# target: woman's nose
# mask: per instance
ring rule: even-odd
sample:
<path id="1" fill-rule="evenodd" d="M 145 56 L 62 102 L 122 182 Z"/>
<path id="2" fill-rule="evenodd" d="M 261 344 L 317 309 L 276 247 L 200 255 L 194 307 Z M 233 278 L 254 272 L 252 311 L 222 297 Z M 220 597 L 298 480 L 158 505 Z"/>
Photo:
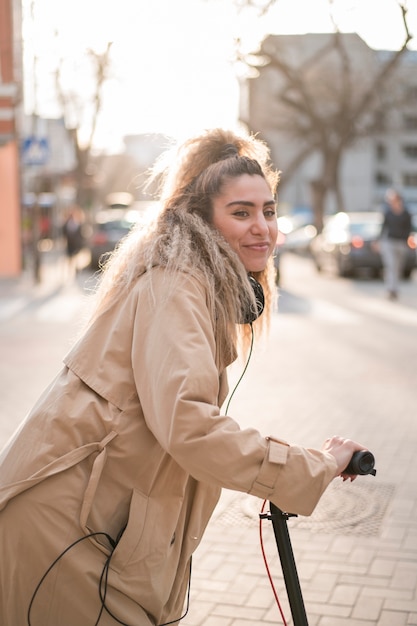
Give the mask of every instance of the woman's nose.
<path id="1" fill-rule="evenodd" d="M 268 223 L 263 214 L 258 216 L 254 219 L 254 220 L 252 224 L 252 232 L 259 234 L 264 234 L 268 232 Z"/>

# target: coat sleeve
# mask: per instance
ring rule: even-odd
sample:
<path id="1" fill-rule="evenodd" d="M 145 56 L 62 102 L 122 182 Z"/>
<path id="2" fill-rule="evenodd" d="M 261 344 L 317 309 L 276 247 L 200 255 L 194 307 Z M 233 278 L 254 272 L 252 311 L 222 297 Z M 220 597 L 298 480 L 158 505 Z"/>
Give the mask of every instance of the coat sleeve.
<path id="1" fill-rule="evenodd" d="M 162 270 L 152 272 L 152 289 L 143 290 L 139 298 L 133 336 L 132 359 L 135 382 L 147 425 L 161 446 L 181 467 L 198 480 L 268 499 L 287 512 L 309 515 L 336 472 L 336 462 L 330 454 L 290 445 L 274 437 L 266 437 L 253 428 L 241 429 L 235 420 L 220 413 L 218 404 L 219 376 L 215 359 L 215 340 L 203 288 L 195 279 L 183 274 L 174 289 L 170 289 Z M 171 295 L 165 296 L 168 288 Z"/>

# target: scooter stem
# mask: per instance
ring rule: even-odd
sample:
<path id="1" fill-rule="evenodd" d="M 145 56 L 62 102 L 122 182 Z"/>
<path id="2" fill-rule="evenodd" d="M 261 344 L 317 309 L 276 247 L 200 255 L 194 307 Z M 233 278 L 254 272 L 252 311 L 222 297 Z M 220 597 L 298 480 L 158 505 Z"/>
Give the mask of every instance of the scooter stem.
<path id="1" fill-rule="evenodd" d="M 289 602 L 293 619 L 294 626 L 308 626 L 307 618 L 296 566 L 289 534 L 287 524 L 288 517 L 295 516 L 283 512 L 270 501 L 270 513 L 267 517 L 272 521 L 275 536 Z"/>

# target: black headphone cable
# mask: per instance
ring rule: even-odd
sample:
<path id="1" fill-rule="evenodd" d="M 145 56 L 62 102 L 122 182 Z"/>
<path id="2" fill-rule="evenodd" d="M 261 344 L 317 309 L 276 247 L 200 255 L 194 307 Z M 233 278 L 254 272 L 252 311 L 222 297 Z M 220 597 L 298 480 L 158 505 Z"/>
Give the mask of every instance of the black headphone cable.
<path id="1" fill-rule="evenodd" d="M 253 323 L 250 323 L 251 333 L 251 339 L 248 357 L 246 363 L 242 372 L 229 397 L 226 407 L 225 411 L 225 415 L 228 415 L 228 413 L 231 401 L 246 372 L 248 368 L 250 360 L 252 355 L 254 342 L 254 334 Z"/>
<path id="2" fill-rule="evenodd" d="M 117 623 L 123 626 L 130 626 L 130 625 L 118 619 L 105 604 L 107 593 L 108 573 L 113 552 L 117 545 L 118 541 L 114 541 L 112 537 L 107 532 L 93 532 L 76 540 L 64 549 L 55 559 L 45 572 L 38 583 L 32 595 L 29 605 L 27 615 L 27 625 L 32 626 L 31 618 L 30 614 L 36 597 L 41 586 L 50 572 L 55 566 L 70 550 L 83 541 L 92 537 L 101 536 L 106 537 L 110 544 L 112 549 L 104 564 L 100 577 L 98 590 L 101 603 L 100 611 L 96 620 L 94 626 L 98 626 L 104 609 Z M 158 625 L 161 626 L 169 626 L 178 622 L 186 616 L 189 610 L 190 602 L 191 575 L 192 567 L 192 558 L 191 556 L 189 567 L 189 576 L 186 608 L 184 614 L 177 619 Z"/>

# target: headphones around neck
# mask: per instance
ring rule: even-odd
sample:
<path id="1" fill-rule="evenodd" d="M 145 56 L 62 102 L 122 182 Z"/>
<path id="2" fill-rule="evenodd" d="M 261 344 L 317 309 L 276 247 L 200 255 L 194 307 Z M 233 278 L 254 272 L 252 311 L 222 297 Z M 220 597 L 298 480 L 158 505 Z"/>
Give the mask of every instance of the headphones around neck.
<path id="1" fill-rule="evenodd" d="M 253 306 L 247 307 L 246 310 L 242 311 L 242 318 L 240 322 L 242 324 L 252 324 L 262 313 L 264 309 L 265 304 L 265 300 L 264 293 L 262 286 L 252 275 L 248 275 L 248 279 L 252 287 L 255 296 L 256 302 L 256 310 L 254 310 Z"/>

